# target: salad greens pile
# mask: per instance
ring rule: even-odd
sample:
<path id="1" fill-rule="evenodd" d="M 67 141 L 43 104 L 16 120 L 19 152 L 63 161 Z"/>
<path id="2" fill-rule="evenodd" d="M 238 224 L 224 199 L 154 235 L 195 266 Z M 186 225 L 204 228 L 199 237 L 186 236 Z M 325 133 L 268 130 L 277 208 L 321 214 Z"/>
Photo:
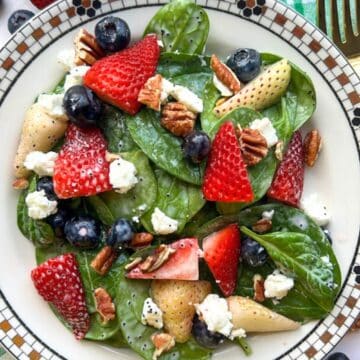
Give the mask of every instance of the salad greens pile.
<path id="1" fill-rule="evenodd" d="M 139 181 L 133 189 L 123 195 L 112 191 L 87 198 L 71 200 L 73 211 L 85 214 L 90 214 L 102 222 L 104 229 L 121 216 L 130 220 L 139 219 L 137 229 L 154 233 L 151 221 L 151 214 L 155 208 L 159 208 L 179 223 L 178 232 L 166 238 L 155 236 L 155 243 L 195 235 L 199 240 L 229 224 L 238 223 L 242 233 L 255 240 L 267 250 L 270 258 L 264 265 L 255 269 L 243 263 L 240 265 L 235 295 L 254 297 L 253 276 L 260 273 L 264 278 L 278 268 L 296 278 L 295 285 L 284 299 L 274 302 L 268 299 L 264 302 L 265 306 L 291 319 L 302 322 L 323 318 L 332 308 L 341 285 L 341 276 L 338 262 L 323 230 L 301 210 L 280 204 L 258 204 L 270 186 L 279 161 L 271 149 L 261 162 L 249 169 L 249 175 L 255 196 L 254 203 L 211 203 L 204 200 L 201 190 L 205 164 L 192 164 L 183 157 L 180 140 L 160 125 L 159 113 L 143 107 L 134 117 L 108 105 L 102 119 L 102 130 L 108 142 L 108 150 L 135 164 Z M 214 85 L 208 57 L 204 53 L 209 30 L 209 22 L 206 12 L 190 0 L 176 0 L 161 8 L 146 26 L 144 34 L 156 33 L 165 45 L 156 71 L 176 84 L 186 86 L 203 100 L 204 110 L 197 125 L 213 139 L 221 124 L 230 119 L 235 123 L 245 127 L 254 120 L 269 117 L 280 139 L 287 145 L 293 133 L 309 120 L 315 109 L 316 101 L 314 87 L 310 78 L 295 65 L 291 63 L 291 79 L 287 91 L 276 104 L 259 112 L 246 108 L 239 108 L 222 118 L 217 118 L 212 111 L 221 95 Z M 101 277 L 89 266 L 97 251 L 76 249 L 60 238 L 45 221 L 35 220 L 28 216 L 24 197 L 36 187 L 35 175 L 28 189 L 23 191 L 19 198 L 17 214 L 19 228 L 25 237 L 33 241 L 36 249 L 36 259 L 39 264 L 52 257 L 69 252 L 76 254 L 86 294 L 86 300 L 91 316 L 91 328 L 86 336 L 87 340 L 97 341 L 117 347 L 130 347 L 145 359 L 151 359 L 155 348 L 150 339 L 155 330 L 141 323 L 141 314 L 144 301 L 149 295 L 150 280 L 126 280 L 124 267 L 131 255 L 122 253 L 107 275 Z M 100 286 L 106 287 L 117 308 L 117 318 L 104 325 L 95 309 L 93 291 Z M 159 359 L 210 359 L 211 351 L 200 346 L 193 339 L 183 344 L 178 344 Z M 272 220 L 272 229 L 270 233 L 258 234 L 251 230 L 251 225 L 261 218 L 263 211 L 275 210 Z M 261 56 L 264 66 L 277 62 L 282 57 L 264 52 Z M 214 283 L 214 291 L 220 293 L 207 270 L 200 275 Z"/>

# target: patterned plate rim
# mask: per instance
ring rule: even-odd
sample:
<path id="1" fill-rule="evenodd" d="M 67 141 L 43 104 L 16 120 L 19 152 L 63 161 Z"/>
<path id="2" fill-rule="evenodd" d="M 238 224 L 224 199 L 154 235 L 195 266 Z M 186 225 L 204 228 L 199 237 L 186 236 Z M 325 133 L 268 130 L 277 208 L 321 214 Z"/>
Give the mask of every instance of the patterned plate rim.
<path id="1" fill-rule="evenodd" d="M 321 31 L 292 9 L 276 0 L 196 0 L 196 2 L 206 8 L 227 13 L 258 25 L 284 40 L 308 60 L 327 83 L 340 103 L 350 126 L 357 148 L 360 160 L 360 79 L 339 49 Z M 38 14 L 14 34 L 0 51 L 0 107 L 17 79 L 32 61 L 54 41 L 73 29 L 105 14 L 126 9 L 161 5 L 167 2 L 166 0 L 110 0 L 106 1 L 94 0 L 59 0 Z M 340 341 L 360 313 L 360 230 L 358 241 L 353 259 L 334 309 L 324 320 L 318 322 L 314 329 L 290 349 L 277 358 L 286 360 L 299 359 L 322 359 Z M 16 358 L 36 360 L 41 359 L 66 359 L 41 340 L 23 323 L 0 290 L 0 343 Z"/>

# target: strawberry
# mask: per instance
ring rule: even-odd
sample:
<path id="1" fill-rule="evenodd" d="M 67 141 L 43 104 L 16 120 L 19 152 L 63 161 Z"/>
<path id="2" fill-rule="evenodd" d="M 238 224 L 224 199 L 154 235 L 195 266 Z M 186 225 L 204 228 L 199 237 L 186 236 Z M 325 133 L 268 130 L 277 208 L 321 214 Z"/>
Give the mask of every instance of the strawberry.
<path id="1" fill-rule="evenodd" d="M 83 339 L 90 327 L 90 318 L 85 299 L 85 295 L 75 255 L 71 253 L 67 253 L 48 260 L 31 271 L 31 276 L 37 290 L 44 300 L 51 303 L 56 309 L 66 322 L 70 325 L 77 340 Z"/>
<path id="2" fill-rule="evenodd" d="M 103 100 L 133 115 L 137 113 L 141 106 L 138 97 L 140 91 L 148 79 L 154 75 L 160 53 L 160 49 L 155 35 L 149 35 L 131 47 L 99 60 L 89 69 L 84 78 L 84 84 L 91 89 Z"/>
<path id="3" fill-rule="evenodd" d="M 302 141 L 302 137 L 299 131 L 296 131 L 293 136 L 290 142 L 286 153 L 276 172 L 275 176 L 267 193 L 268 197 L 295 207 L 298 207 L 303 189 L 304 175 L 304 153 Z"/>
<path id="4" fill-rule="evenodd" d="M 202 190 L 205 198 L 210 201 L 233 202 L 249 202 L 253 200 L 254 196 L 244 161 L 242 157 L 240 146 L 237 138 L 234 126 L 231 122 L 225 122 L 220 128 L 214 139 L 208 159 Z"/>
<path id="5" fill-rule="evenodd" d="M 240 232 L 238 226 L 235 224 L 231 224 L 221 230 L 211 234 L 204 239 L 203 242 L 204 258 L 219 287 L 225 296 L 230 296 L 235 291 L 240 252 Z"/>
<path id="6" fill-rule="evenodd" d="M 31 0 L 31 2 L 35 7 L 39 9 L 43 9 L 48 6 L 54 2 L 56 1 L 54 0 Z"/>
<path id="7" fill-rule="evenodd" d="M 171 244 L 171 247 L 177 251 L 169 258 L 169 260 L 156 270 L 152 272 L 142 272 L 138 266 L 136 267 L 127 274 L 127 278 L 136 279 L 156 279 L 179 280 L 199 280 L 199 266 L 198 261 L 199 251 L 198 240 L 195 238 L 187 238 L 185 239 L 179 240 Z"/>
<path id="8" fill-rule="evenodd" d="M 53 182 L 55 192 L 60 199 L 94 195 L 102 192 L 111 190 L 111 186 L 109 180 L 109 163 L 105 160 L 105 156 L 107 145 L 105 140 L 99 129 L 95 128 L 80 128 L 70 123 L 66 135 L 65 142 L 60 151 L 58 157 L 55 162 Z"/>

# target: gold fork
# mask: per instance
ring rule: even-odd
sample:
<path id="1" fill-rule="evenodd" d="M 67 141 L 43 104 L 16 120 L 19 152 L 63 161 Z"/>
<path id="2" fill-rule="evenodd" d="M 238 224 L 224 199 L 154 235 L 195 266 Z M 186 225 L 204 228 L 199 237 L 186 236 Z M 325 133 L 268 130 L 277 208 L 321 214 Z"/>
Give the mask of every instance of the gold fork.
<path id="1" fill-rule="evenodd" d="M 332 38 L 334 42 L 343 52 L 348 58 L 354 58 L 360 55 L 360 0 L 355 0 L 355 8 L 356 14 L 355 14 L 357 33 L 354 32 L 352 25 L 352 21 L 350 7 L 350 0 L 343 0 L 343 12 L 342 21 L 344 29 L 345 41 L 342 42 L 339 21 L 339 17 L 337 5 L 338 0 L 330 0 L 330 14 L 332 33 Z M 325 33 L 327 33 L 326 22 L 325 0 L 317 0 L 317 16 L 319 27 Z"/>

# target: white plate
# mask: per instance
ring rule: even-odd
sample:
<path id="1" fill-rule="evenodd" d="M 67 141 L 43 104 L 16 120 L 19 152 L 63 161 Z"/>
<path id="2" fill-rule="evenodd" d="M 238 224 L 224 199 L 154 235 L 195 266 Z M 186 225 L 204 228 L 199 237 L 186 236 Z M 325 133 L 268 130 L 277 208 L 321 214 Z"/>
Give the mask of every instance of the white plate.
<path id="1" fill-rule="evenodd" d="M 242 6 L 243 1 L 198 0 L 199 4 L 206 6 L 211 22 L 211 28 L 207 51 L 224 56 L 237 47 L 250 47 L 282 55 L 298 65 L 310 75 L 315 85 L 318 98 L 317 110 L 309 127 L 319 129 L 324 141 L 324 149 L 315 168 L 307 171 L 305 183 L 305 194 L 316 191 L 328 203 L 332 216 L 330 228 L 334 242 L 334 250 L 340 262 L 344 285 L 334 310 L 325 320 L 308 324 L 295 332 L 256 336 L 249 338 L 254 351 L 253 359 L 322 359 L 340 339 L 351 325 L 360 310 L 360 277 L 355 266 L 360 264 L 359 245 L 360 193 L 359 139 L 360 135 L 360 80 L 341 53 L 321 32 L 292 10 L 274 0 L 247 1 L 250 6 L 257 1 L 257 7 Z M 93 8 L 83 8 L 80 0 L 61 0 L 40 13 L 12 37 L 0 53 L 0 143 L 2 147 L 0 158 L 2 169 L 0 176 L 1 247 L 0 256 L 0 338 L 4 346 L 19 359 L 54 359 L 58 358 L 77 359 L 136 359 L 137 355 L 127 350 L 115 350 L 92 343 L 75 341 L 71 335 L 54 316 L 47 305 L 37 294 L 30 279 L 30 271 L 35 265 L 33 245 L 22 237 L 16 225 L 16 205 L 18 193 L 11 188 L 12 178 L 12 162 L 20 132 L 24 113 L 39 93 L 52 88 L 63 75 L 55 60 L 60 49 L 71 47 L 74 35 L 81 26 L 92 31 L 99 17 L 105 14 L 114 13 L 126 19 L 132 31 L 133 39 L 141 36 L 145 25 L 163 1 L 153 0 L 134 0 L 92 1 Z M 242 356 L 238 348 L 233 346 L 217 350 L 214 359 L 233 359 Z"/>

